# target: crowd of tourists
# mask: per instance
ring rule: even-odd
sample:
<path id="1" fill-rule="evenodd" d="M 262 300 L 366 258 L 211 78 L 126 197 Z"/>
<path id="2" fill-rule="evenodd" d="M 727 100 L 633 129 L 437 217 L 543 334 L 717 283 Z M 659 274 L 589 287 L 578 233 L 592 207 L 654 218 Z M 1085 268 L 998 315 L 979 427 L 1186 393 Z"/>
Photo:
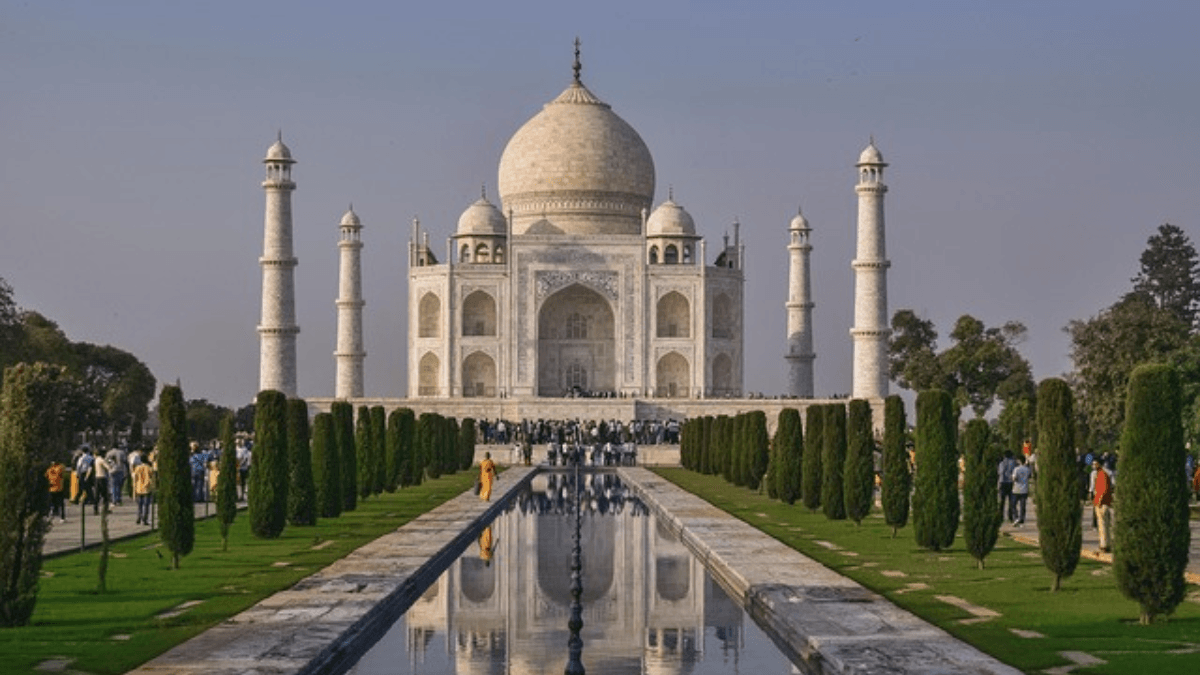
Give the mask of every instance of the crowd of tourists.
<path id="1" fill-rule="evenodd" d="M 677 420 L 634 420 L 627 422 L 616 420 L 568 420 L 524 419 L 519 422 L 500 419 L 496 420 L 484 419 L 476 422 L 477 442 L 481 444 L 500 445 L 524 441 L 537 445 L 554 442 L 559 444 L 632 443 L 644 445 L 678 444 L 680 425 Z"/>

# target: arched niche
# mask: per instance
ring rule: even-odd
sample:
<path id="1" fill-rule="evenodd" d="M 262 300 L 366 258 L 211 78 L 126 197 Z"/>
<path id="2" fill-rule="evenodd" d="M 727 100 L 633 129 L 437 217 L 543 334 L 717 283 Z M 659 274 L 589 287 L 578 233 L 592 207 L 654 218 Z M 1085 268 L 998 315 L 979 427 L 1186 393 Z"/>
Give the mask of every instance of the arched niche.
<path id="1" fill-rule="evenodd" d="M 436 396 L 440 393 L 438 384 L 440 379 L 440 359 L 432 352 L 428 352 L 421 359 L 419 363 L 418 395 L 423 396 Z"/>
<path id="2" fill-rule="evenodd" d="M 497 390 L 497 371 L 494 359 L 490 356 L 481 352 L 474 352 L 464 360 L 462 368 L 462 389 L 464 397 L 495 397 Z"/>
<path id="3" fill-rule="evenodd" d="M 440 337 L 441 309 L 440 299 L 434 292 L 427 292 L 422 297 L 418 306 L 418 337 Z"/>
<path id="4" fill-rule="evenodd" d="M 690 326 L 691 322 L 689 301 L 680 292 L 672 291 L 666 294 L 658 301 L 656 314 L 657 338 L 690 338 Z"/>
<path id="5" fill-rule="evenodd" d="M 485 291 L 478 290 L 471 293 L 463 300 L 462 317 L 462 336 L 495 336 L 497 332 L 497 318 L 496 303 L 493 297 Z"/>
<path id="6" fill-rule="evenodd" d="M 690 388 L 690 369 L 686 358 L 676 352 L 672 351 L 660 358 L 656 367 L 656 383 L 658 396 L 668 398 L 682 398 L 688 396 Z"/>
<path id="7" fill-rule="evenodd" d="M 544 301 L 538 315 L 538 393 L 542 396 L 560 397 L 566 395 L 581 381 L 585 381 L 587 390 L 598 392 L 614 391 L 616 380 L 616 348 L 614 311 L 608 300 L 597 292 L 580 284 L 573 284 L 556 292 Z"/>

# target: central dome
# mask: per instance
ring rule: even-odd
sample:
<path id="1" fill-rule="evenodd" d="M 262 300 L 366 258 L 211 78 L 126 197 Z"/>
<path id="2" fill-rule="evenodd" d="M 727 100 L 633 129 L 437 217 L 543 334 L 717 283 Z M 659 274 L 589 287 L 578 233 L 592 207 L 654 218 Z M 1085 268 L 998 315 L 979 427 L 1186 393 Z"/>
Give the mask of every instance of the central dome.
<path id="1" fill-rule="evenodd" d="M 642 212 L 652 204 L 655 182 L 654 164 L 649 149 L 635 130 L 577 80 L 516 132 L 505 148 L 500 161 L 498 187 L 505 213 L 511 213 L 514 234 L 641 234 Z"/>

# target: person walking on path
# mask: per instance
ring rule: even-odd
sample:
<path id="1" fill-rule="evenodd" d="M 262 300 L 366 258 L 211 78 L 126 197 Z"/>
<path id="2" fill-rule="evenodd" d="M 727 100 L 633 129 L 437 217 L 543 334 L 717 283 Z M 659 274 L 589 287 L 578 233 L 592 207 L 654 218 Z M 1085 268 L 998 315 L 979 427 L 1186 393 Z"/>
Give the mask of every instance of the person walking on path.
<path id="1" fill-rule="evenodd" d="M 1013 478 L 1011 498 L 1015 501 L 1012 512 L 1015 517 L 1013 521 L 1015 525 L 1023 525 L 1025 521 L 1027 500 L 1029 493 L 1029 485 L 1031 470 L 1025 461 L 1025 456 L 1015 457 L 1017 465 L 1012 474 Z"/>
<path id="2" fill-rule="evenodd" d="M 95 494 L 94 458 L 89 447 L 85 446 L 82 451 L 74 466 L 74 472 L 77 477 L 78 489 L 73 498 L 73 503 L 82 502 L 85 506 L 94 502 Z"/>
<path id="3" fill-rule="evenodd" d="M 1107 467 L 1102 464 L 1098 457 L 1093 462 L 1094 476 L 1093 501 L 1095 514 L 1099 529 L 1099 549 L 1103 552 L 1111 551 L 1112 504 L 1114 481 Z"/>
<path id="4" fill-rule="evenodd" d="M 46 471 L 51 502 L 50 518 L 58 517 L 60 523 L 65 521 L 66 466 L 59 461 L 55 459 Z"/>
<path id="5" fill-rule="evenodd" d="M 490 497 L 496 476 L 495 465 L 491 458 L 490 452 L 486 452 L 485 457 L 480 466 L 480 490 L 479 495 L 482 500 L 490 501 Z"/>
<path id="6" fill-rule="evenodd" d="M 111 512 L 109 506 L 110 502 L 109 481 L 109 467 L 107 462 L 103 455 L 97 454 L 94 459 L 93 463 L 94 479 L 94 499 L 93 503 L 94 511 L 94 515 L 99 515 L 102 507 L 106 512 Z"/>
<path id="7" fill-rule="evenodd" d="M 153 489 L 153 471 L 149 462 L 141 461 L 134 467 L 132 475 L 134 495 L 137 503 L 137 523 L 149 526 Z"/>
<path id="8" fill-rule="evenodd" d="M 1013 489 L 1013 472 L 1017 465 L 1011 450 L 1006 450 L 998 467 L 999 505 L 1002 513 L 1011 524 L 1015 519 L 1015 504 L 1012 497 Z"/>
<path id="9" fill-rule="evenodd" d="M 122 505 L 123 499 L 123 489 L 127 474 L 128 453 L 120 446 L 115 446 L 105 454 L 109 476 L 109 483 L 111 494 L 111 502 L 117 505 Z"/>

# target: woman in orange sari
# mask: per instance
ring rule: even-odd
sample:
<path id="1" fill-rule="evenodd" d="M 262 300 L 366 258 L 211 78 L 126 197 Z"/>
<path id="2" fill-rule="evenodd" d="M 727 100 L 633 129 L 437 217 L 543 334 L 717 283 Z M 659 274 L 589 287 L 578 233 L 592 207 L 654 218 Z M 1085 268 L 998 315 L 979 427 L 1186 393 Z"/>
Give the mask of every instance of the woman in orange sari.
<path id="1" fill-rule="evenodd" d="M 496 475 L 495 465 L 490 456 L 490 452 L 486 452 L 485 457 L 480 466 L 480 490 L 479 495 L 481 499 L 489 501 Z"/>

